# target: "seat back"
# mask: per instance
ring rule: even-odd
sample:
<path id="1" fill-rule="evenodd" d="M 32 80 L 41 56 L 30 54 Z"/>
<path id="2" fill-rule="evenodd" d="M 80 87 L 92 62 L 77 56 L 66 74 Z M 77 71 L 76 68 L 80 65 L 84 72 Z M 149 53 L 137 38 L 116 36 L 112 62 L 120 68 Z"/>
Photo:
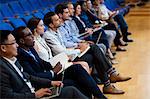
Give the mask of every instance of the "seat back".
<path id="1" fill-rule="evenodd" d="M 9 7 L 7 3 L 2 3 L 4 4 L 0 4 L 0 11 L 1 11 L 3 16 L 6 17 L 13 17 L 14 15 L 12 11 Z"/>
<path id="2" fill-rule="evenodd" d="M 30 4 L 34 9 L 35 10 L 41 9 L 41 7 L 38 1 L 39 0 L 28 0 L 28 1 Z"/>
<path id="3" fill-rule="evenodd" d="M 21 6 L 24 10 L 25 11 L 29 11 L 30 12 L 34 10 L 34 8 L 32 8 L 32 7 L 28 1 L 26 0 L 19 0 L 19 2 Z"/>
<path id="4" fill-rule="evenodd" d="M 21 19 L 17 18 L 11 18 L 10 20 L 9 18 L 10 22 L 14 28 L 17 28 L 21 26 L 26 26 L 25 22 Z"/>
<path id="5" fill-rule="evenodd" d="M 15 29 L 8 23 L 2 22 L 1 22 L 0 25 L 0 30 L 10 30 L 11 31 Z"/>
<path id="6" fill-rule="evenodd" d="M 24 10 L 23 9 L 19 3 L 18 1 L 12 1 L 14 2 L 10 2 L 9 5 L 12 10 L 15 14 L 24 14 Z"/>

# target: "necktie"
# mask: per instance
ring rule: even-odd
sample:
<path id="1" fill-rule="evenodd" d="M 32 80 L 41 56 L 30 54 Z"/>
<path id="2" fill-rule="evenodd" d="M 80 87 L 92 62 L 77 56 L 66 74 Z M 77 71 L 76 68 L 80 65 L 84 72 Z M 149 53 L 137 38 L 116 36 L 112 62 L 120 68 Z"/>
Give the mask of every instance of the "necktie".
<path id="1" fill-rule="evenodd" d="M 22 73 L 21 68 L 22 68 L 18 61 L 16 61 L 15 64 L 17 66 Z"/>
<path id="2" fill-rule="evenodd" d="M 29 52 L 28 50 L 28 54 L 33 57 L 36 62 L 38 62 L 35 57 L 30 50 Z"/>
<path id="3" fill-rule="evenodd" d="M 17 60 L 15 63 L 15 64 L 19 69 L 21 72 L 23 76 L 23 80 L 24 79 L 28 80 L 27 77 L 26 78 L 24 71 L 23 73 L 23 68 Z"/>

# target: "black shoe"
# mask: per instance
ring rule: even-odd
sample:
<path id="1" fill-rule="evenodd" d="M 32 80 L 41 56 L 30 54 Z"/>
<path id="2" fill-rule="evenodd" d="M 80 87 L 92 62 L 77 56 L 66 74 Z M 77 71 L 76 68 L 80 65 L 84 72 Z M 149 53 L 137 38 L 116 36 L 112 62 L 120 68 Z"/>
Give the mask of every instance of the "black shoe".
<path id="1" fill-rule="evenodd" d="M 124 38 L 123 41 L 128 42 L 133 42 L 133 40 L 128 38 Z"/>
<path id="2" fill-rule="evenodd" d="M 123 52 L 128 51 L 126 49 L 118 47 L 116 50 L 117 51 L 122 51 Z"/>
<path id="3" fill-rule="evenodd" d="M 120 46 L 127 46 L 129 44 L 127 43 L 121 44 L 120 42 Z"/>
<path id="4" fill-rule="evenodd" d="M 112 52 L 112 55 L 115 56 L 116 54 L 116 52 Z"/>
<path id="5" fill-rule="evenodd" d="M 127 32 L 127 35 L 131 35 L 132 33 L 131 32 Z"/>

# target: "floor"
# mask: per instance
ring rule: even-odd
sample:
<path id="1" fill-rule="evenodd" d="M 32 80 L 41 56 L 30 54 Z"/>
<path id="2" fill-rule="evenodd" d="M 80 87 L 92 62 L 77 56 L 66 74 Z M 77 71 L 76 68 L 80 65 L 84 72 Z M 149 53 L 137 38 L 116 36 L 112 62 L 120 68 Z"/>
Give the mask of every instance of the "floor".
<path id="1" fill-rule="evenodd" d="M 119 64 L 113 66 L 117 68 L 117 69 L 122 75 L 131 76 L 132 78 L 132 79 L 126 82 L 122 82 L 114 84 L 116 87 L 125 91 L 125 94 L 121 95 L 105 95 L 109 98 L 107 99 L 150 99 L 150 3 L 142 7 L 138 7 L 132 8 L 132 9 L 128 15 L 125 18 L 129 26 L 129 31 L 133 33 L 132 34 L 130 37 L 134 39 L 134 42 L 132 43 L 128 43 L 130 44 L 126 47 L 128 51 L 126 52 L 118 52 L 116 57 L 119 62 Z"/>

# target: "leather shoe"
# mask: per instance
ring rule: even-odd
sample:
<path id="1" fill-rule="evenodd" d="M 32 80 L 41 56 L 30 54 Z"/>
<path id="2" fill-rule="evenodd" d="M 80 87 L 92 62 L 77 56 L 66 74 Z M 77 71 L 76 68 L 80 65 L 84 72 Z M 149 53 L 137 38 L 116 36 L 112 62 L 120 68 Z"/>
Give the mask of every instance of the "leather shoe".
<path id="1" fill-rule="evenodd" d="M 119 63 L 119 62 L 115 60 L 111 60 L 111 63 L 114 65 Z"/>
<path id="2" fill-rule="evenodd" d="M 133 40 L 128 38 L 124 38 L 123 41 L 128 42 L 133 42 Z"/>
<path id="3" fill-rule="evenodd" d="M 132 33 L 131 32 L 127 32 L 127 35 L 131 35 Z"/>
<path id="4" fill-rule="evenodd" d="M 119 44 L 121 46 L 127 46 L 128 45 L 126 41 L 125 43 L 121 38 Z"/>
<path id="5" fill-rule="evenodd" d="M 117 47 L 116 51 L 128 51 L 126 49 L 119 47 Z"/>
<path id="6" fill-rule="evenodd" d="M 127 46 L 129 44 L 125 42 L 124 44 L 120 43 L 120 46 Z"/>
<path id="7" fill-rule="evenodd" d="M 131 79 L 131 77 L 124 77 L 119 74 L 115 74 L 117 75 L 111 75 L 110 78 L 110 82 L 113 83 L 120 82 L 127 81 Z"/>
<path id="8" fill-rule="evenodd" d="M 112 55 L 115 56 L 116 54 L 116 52 L 112 52 Z"/>
<path id="9" fill-rule="evenodd" d="M 115 87 L 114 85 L 110 85 L 106 87 L 103 87 L 103 93 L 106 94 L 124 94 L 125 92 L 116 88 Z"/>

